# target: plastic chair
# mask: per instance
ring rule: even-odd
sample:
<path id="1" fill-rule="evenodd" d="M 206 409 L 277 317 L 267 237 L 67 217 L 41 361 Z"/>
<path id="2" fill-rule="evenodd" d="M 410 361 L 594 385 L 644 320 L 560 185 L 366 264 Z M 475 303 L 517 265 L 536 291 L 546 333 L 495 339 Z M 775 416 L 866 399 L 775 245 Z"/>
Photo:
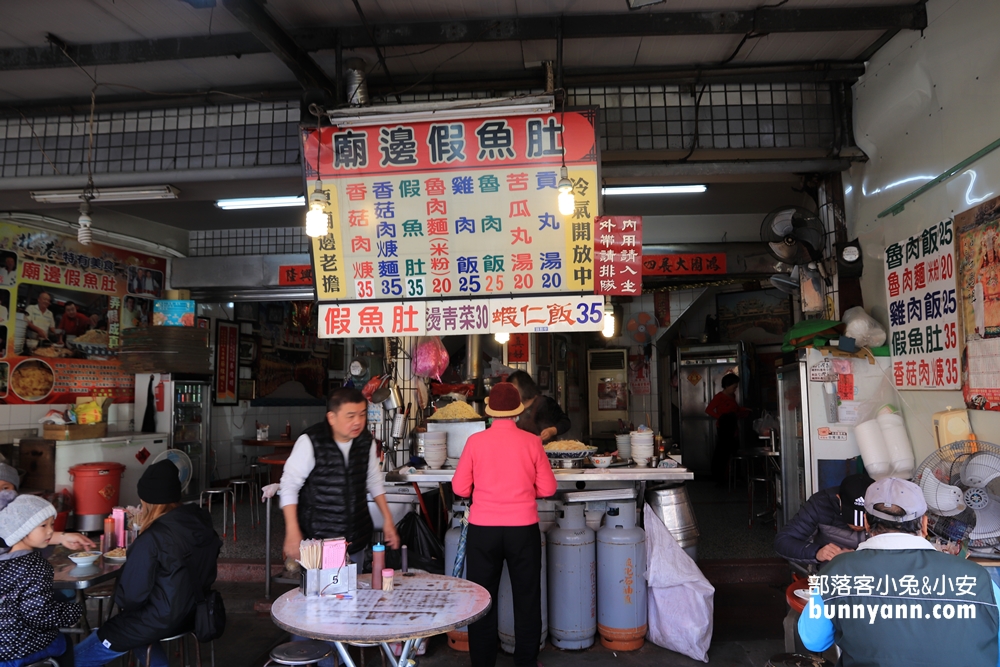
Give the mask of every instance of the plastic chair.
<path id="1" fill-rule="evenodd" d="M 226 520 L 227 494 L 232 500 L 232 518 L 233 542 L 237 541 L 236 507 L 234 490 L 230 487 L 219 487 L 207 489 L 202 491 L 199 497 L 199 507 L 203 506 L 203 501 L 206 496 L 208 497 L 208 509 L 211 513 L 212 496 L 217 495 L 222 495 L 223 503 L 223 508 L 222 525 L 223 531 L 222 536 L 226 538 Z"/>
<path id="2" fill-rule="evenodd" d="M 263 667 L 267 667 L 272 664 L 293 666 L 312 665 L 329 656 L 333 650 L 331 646 L 323 642 L 308 640 L 291 642 L 280 645 L 271 650 L 268 662 Z"/>

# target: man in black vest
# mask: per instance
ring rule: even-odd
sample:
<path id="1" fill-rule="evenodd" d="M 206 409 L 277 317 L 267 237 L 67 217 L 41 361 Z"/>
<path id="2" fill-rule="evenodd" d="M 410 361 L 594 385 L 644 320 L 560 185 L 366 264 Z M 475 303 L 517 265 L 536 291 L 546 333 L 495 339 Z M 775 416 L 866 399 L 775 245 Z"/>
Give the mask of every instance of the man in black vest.
<path id="1" fill-rule="evenodd" d="M 366 426 L 368 401 L 356 388 L 339 388 L 328 398 L 326 420 L 307 429 L 296 441 L 285 465 L 281 481 L 280 498 L 286 526 L 283 553 L 286 558 L 299 558 L 299 546 L 302 539 L 345 537 L 349 543 L 348 550 L 354 562 L 362 563 L 365 546 L 369 544 L 373 528 L 365 493 L 371 494 L 384 518 L 383 532 L 386 545 L 398 549 L 400 541 L 385 496 L 383 478 L 372 437 Z"/>
<path id="2" fill-rule="evenodd" d="M 919 486 L 897 478 L 886 478 L 871 485 L 865 495 L 865 508 L 871 537 L 854 552 L 838 555 L 810 581 L 811 598 L 799 620 L 799 633 L 807 649 L 820 652 L 836 643 L 842 652 L 839 664 L 845 667 L 938 666 L 949 664 L 991 667 L 998 665 L 1000 625 L 997 606 L 1000 592 L 983 567 L 959 557 L 939 552 L 927 541 L 927 506 Z"/>

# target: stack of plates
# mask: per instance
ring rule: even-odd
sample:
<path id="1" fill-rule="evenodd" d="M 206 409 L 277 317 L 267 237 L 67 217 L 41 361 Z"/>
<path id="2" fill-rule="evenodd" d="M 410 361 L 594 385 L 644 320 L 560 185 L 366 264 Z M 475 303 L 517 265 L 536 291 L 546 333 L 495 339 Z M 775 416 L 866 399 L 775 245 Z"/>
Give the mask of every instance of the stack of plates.
<path id="1" fill-rule="evenodd" d="M 619 460 L 628 460 L 631 456 L 631 451 L 630 434 L 624 433 L 626 434 L 615 434 L 616 442 Z"/>
<path id="2" fill-rule="evenodd" d="M 652 431 L 633 431 L 630 435 L 631 454 L 632 458 L 639 467 L 648 467 L 654 455 L 654 435 Z"/>

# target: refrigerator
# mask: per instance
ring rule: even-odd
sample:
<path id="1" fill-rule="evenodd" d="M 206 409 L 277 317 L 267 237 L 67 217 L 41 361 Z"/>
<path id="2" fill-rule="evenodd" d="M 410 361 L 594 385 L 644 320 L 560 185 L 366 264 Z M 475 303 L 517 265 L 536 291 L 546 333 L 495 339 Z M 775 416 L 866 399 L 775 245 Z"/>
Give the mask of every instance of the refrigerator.
<path id="1" fill-rule="evenodd" d="M 854 434 L 855 422 L 863 418 L 870 406 L 892 401 L 893 384 L 890 373 L 890 358 L 849 359 L 853 389 L 850 400 L 837 394 L 838 378 L 828 367 L 833 358 L 814 348 L 797 350 L 797 362 L 778 368 L 780 452 L 781 456 L 780 507 L 779 517 L 786 524 L 811 495 L 822 489 L 838 486 L 845 476 L 861 471 L 860 452 Z"/>
<path id="2" fill-rule="evenodd" d="M 167 373 L 142 373 L 136 375 L 134 407 L 135 430 L 141 430 L 149 401 L 148 396 L 152 393 L 156 432 L 168 433 L 170 447 L 181 450 L 191 459 L 193 469 L 190 483 L 185 491 L 184 499 L 197 499 L 210 481 L 210 449 L 211 387 L 208 378 L 187 379 L 183 376 L 172 375 Z"/>
<path id="3" fill-rule="evenodd" d="M 677 348 L 677 377 L 680 419 L 680 443 L 685 467 L 697 474 L 710 474 L 716 436 L 716 421 L 707 415 L 705 410 L 715 395 L 722 390 L 721 381 L 726 374 L 732 372 L 740 376 L 741 383 L 734 398 L 741 404 L 747 376 L 743 343 L 682 346 Z"/>

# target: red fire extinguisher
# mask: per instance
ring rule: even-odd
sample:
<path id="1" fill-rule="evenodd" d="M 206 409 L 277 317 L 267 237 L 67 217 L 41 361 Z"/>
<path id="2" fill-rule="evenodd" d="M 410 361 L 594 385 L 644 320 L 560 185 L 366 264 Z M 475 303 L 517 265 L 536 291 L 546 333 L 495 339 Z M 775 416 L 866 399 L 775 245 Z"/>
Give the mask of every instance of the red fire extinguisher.
<path id="1" fill-rule="evenodd" d="M 154 389 L 155 404 L 157 412 L 162 412 L 164 409 L 164 384 L 161 379 L 156 385 Z"/>

